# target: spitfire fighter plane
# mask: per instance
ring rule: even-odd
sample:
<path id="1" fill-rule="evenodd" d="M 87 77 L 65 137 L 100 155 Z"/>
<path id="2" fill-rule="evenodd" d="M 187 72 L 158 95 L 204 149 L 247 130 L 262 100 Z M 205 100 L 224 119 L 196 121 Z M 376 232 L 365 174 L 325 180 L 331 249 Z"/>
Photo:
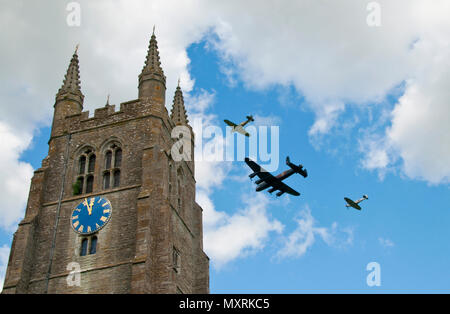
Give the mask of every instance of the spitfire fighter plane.
<path id="1" fill-rule="evenodd" d="M 368 196 L 366 195 L 362 195 L 364 196 L 360 199 L 356 201 L 354 201 L 346 197 L 344 197 L 344 199 L 347 203 L 346 206 L 347 208 L 351 207 L 357 209 L 357 210 L 361 210 L 362 209 L 358 204 L 363 201 L 368 199 Z"/>
<path id="2" fill-rule="evenodd" d="M 250 135 L 249 133 L 245 131 L 244 126 L 250 122 L 255 120 L 254 119 L 252 115 L 245 117 L 248 119 L 238 125 L 228 120 L 224 120 L 224 122 L 228 125 L 232 127 L 232 132 L 237 132 L 246 136 L 249 137 Z"/>
<path id="3" fill-rule="evenodd" d="M 302 176 L 306 178 L 308 174 L 301 164 L 297 166 L 296 164 L 291 163 L 289 157 L 286 158 L 286 163 L 291 169 L 287 170 L 276 176 L 272 175 L 256 163 L 248 158 L 245 158 L 245 161 L 249 167 L 253 170 L 253 173 L 249 175 L 251 179 L 256 176 L 260 177 L 255 183 L 257 184 L 256 191 L 258 192 L 266 189 L 270 187 L 272 188 L 267 191 L 272 194 L 274 191 L 279 190 L 279 192 L 275 194 L 278 197 L 285 193 L 287 193 L 299 197 L 300 193 L 296 191 L 282 182 L 282 181 L 290 176 L 295 173 L 301 174 Z"/>

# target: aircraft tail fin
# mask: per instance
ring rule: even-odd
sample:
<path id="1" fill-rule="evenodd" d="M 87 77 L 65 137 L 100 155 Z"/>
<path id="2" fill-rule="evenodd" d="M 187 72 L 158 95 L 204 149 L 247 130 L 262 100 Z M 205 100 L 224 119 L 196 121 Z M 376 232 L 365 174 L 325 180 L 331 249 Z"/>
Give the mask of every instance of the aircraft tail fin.
<path id="1" fill-rule="evenodd" d="M 252 121 L 253 123 L 254 119 L 252 115 L 247 116 L 245 117 L 249 120 L 247 121 Z"/>
<path id="2" fill-rule="evenodd" d="M 286 164 L 297 173 L 298 173 L 305 177 L 306 178 L 308 174 L 306 169 L 303 169 L 303 165 L 299 164 L 298 166 L 292 163 L 291 162 L 289 156 L 287 156 L 286 159 Z"/>

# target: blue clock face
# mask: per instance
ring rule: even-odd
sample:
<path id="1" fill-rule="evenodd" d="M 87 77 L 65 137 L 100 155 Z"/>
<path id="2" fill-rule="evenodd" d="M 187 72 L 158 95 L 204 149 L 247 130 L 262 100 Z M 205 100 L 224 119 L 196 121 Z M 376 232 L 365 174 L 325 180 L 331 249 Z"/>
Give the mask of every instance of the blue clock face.
<path id="1" fill-rule="evenodd" d="M 90 234 L 96 232 L 105 226 L 109 221 L 111 217 L 112 212 L 112 208 L 110 202 L 106 198 L 96 197 L 92 197 L 90 198 L 86 198 L 73 210 L 71 218 L 71 224 L 74 231 L 78 233 L 83 235 Z"/>

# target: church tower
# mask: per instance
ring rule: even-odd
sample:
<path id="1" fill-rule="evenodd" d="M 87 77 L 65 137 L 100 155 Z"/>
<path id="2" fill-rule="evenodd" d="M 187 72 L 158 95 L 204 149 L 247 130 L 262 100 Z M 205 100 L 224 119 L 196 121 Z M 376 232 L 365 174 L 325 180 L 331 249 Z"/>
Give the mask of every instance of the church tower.
<path id="1" fill-rule="evenodd" d="M 96 109 L 93 118 L 83 108 L 84 96 L 81 91 L 78 54 L 76 50 L 72 57 L 62 85 L 55 98 L 54 113 L 48 154 L 33 175 L 25 215 L 14 235 L 3 289 L 3 293 L 209 293 L 209 260 L 203 250 L 202 209 L 195 201 L 194 156 L 194 134 L 187 118 L 181 87 L 177 87 L 170 117 L 165 105 L 166 79 L 161 66 L 155 33 L 151 37 L 145 64 L 138 80 L 138 99 L 121 103 L 118 109 L 108 103 L 103 107 Z M 181 160 L 174 158 L 172 147 L 180 138 L 172 138 L 172 131 L 181 126 L 190 133 L 188 158 Z"/>

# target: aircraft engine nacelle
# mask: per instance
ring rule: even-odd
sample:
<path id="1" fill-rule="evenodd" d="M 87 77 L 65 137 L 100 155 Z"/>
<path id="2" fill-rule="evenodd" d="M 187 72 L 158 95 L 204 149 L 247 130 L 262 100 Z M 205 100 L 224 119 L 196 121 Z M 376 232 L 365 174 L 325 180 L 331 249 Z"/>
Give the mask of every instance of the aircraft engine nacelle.
<path id="1" fill-rule="evenodd" d="M 267 191 L 270 193 L 272 193 L 277 190 L 276 188 L 272 188 Z"/>
<path id="2" fill-rule="evenodd" d="M 255 172 L 251 174 L 248 176 L 252 179 L 259 173 L 257 172 Z"/>
<path id="3" fill-rule="evenodd" d="M 277 193 L 276 196 L 278 197 L 284 194 L 286 192 L 283 191 L 281 191 Z"/>
<path id="4" fill-rule="evenodd" d="M 262 179 L 258 179 L 260 180 L 255 181 L 255 185 L 256 183 L 257 185 L 262 183 L 263 182 L 265 181 Z"/>

